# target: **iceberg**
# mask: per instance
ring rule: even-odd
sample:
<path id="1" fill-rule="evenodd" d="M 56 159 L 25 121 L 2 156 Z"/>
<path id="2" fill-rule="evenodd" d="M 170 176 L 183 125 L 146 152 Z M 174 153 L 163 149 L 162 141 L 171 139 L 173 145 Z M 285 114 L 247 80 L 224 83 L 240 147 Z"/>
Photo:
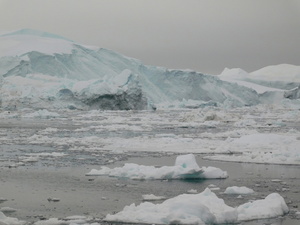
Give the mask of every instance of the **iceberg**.
<path id="1" fill-rule="evenodd" d="M 23 225 L 27 223 L 24 221 L 19 220 L 16 218 L 11 217 L 7 217 L 4 213 L 0 211 L 0 224 L 7 225 Z"/>
<path id="2" fill-rule="evenodd" d="M 231 69 L 225 68 L 219 76 L 221 80 L 237 84 L 243 86 L 247 87 L 254 90 L 259 94 L 260 102 L 263 103 L 277 103 L 286 98 L 291 99 L 299 99 L 300 73 L 300 66 L 298 66 L 287 64 L 280 64 L 278 65 L 268 66 L 253 72 L 249 73 L 239 68 L 235 68 Z"/>
<path id="3" fill-rule="evenodd" d="M 176 161 L 174 166 L 166 166 L 160 167 L 139 165 L 131 163 L 126 163 L 123 167 L 119 167 L 111 169 L 107 167 L 102 166 L 100 170 L 93 169 L 85 175 L 90 176 L 100 176 L 106 175 L 114 177 L 118 177 L 134 179 L 140 180 L 149 179 L 218 179 L 227 178 L 228 176 L 227 172 L 215 167 L 204 167 L 200 168 L 197 163 L 194 154 L 188 154 L 186 155 L 177 156 Z"/>
<path id="4" fill-rule="evenodd" d="M 209 75 L 190 70 L 174 70 L 160 67 L 145 65 L 139 60 L 128 57 L 108 49 L 83 45 L 57 35 L 45 32 L 28 29 L 23 29 L 0 35 L 0 102 L 3 109 L 14 110 L 27 107 L 42 109 L 49 108 L 59 109 L 64 108 L 75 109 L 134 110 L 165 108 L 200 108 L 208 106 L 236 107 L 256 105 L 260 103 L 276 103 L 285 98 L 298 98 L 299 94 L 284 92 L 299 87 L 300 83 L 300 71 L 299 67 L 285 64 L 267 67 L 249 74 L 241 69 L 225 69 L 221 75 Z M 37 83 L 37 77 L 42 78 Z"/>
<path id="5" fill-rule="evenodd" d="M 248 220 L 272 218 L 284 215 L 289 211 L 284 199 L 278 193 L 273 193 L 269 195 L 264 199 L 246 203 L 235 208 L 226 205 L 223 199 L 218 198 L 216 194 L 212 192 L 208 187 L 202 193 L 196 194 L 183 194 L 167 200 L 160 204 L 154 204 L 149 202 L 145 202 L 138 205 L 132 204 L 128 206 L 125 206 L 123 210 L 113 215 L 109 214 L 104 218 L 105 221 L 114 222 L 157 224 L 233 224 Z"/>
<path id="6" fill-rule="evenodd" d="M 240 187 L 234 186 L 230 187 L 227 187 L 225 191 L 224 190 L 224 194 L 242 195 L 246 195 L 253 194 L 254 192 L 253 190 L 244 186 Z"/>
<path id="7" fill-rule="evenodd" d="M 289 210 L 283 198 L 283 197 L 276 193 L 273 193 L 269 195 L 264 199 L 258 200 L 252 202 L 248 202 L 237 207 L 238 215 L 238 219 L 239 221 L 243 221 L 259 219 L 275 218 L 276 217 L 281 216 L 289 212 Z"/>
<path id="8" fill-rule="evenodd" d="M 216 76 L 204 74 L 189 70 L 172 70 L 165 68 L 145 65 L 139 60 L 127 57 L 108 49 L 81 45 L 60 36 L 45 32 L 26 29 L 0 35 L 0 59 L 1 95 L 2 108 L 11 110 L 25 107 L 46 108 L 93 109 L 116 109 L 127 110 L 154 109 L 158 107 L 170 107 L 174 106 L 185 107 L 199 107 L 214 105 L 237 106 L 254 105 L 259 103 L 259 96 L 255 91 L 249 88 L 221 80 Z"/>

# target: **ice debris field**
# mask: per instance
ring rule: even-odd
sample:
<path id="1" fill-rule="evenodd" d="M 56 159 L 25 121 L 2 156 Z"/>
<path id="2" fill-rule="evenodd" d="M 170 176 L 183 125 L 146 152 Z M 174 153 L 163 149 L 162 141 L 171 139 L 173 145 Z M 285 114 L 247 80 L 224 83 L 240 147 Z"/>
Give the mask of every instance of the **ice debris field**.
<path id="1" fill-rule="evenodd" d="M 241 224 L 250 225 L 254 219 L 258 224 L 276 224 L 288 225 L 300 219 L 298 190 L 300 178 L 298 173 L 300 162 L 300 67 L 286 64 L 271 66 L 249 73 L 240 69 L 226 69 L 219 75 L 209 75 L 189 70 L 177 70 L 145 65 L 139 60 L 124 56 L 111 50 L 83 45 L 54 34 L 27 29 L 0 35 L 0 179 L 0 224 L 11 225 L 25 224 L 46 225 L 74 225 L 79 224 L 94 225 L 116 223 L 159 224 Z M 239 174 L 236 168 L 241 166 L 248 172 Z M 31 189 L 37 194 L 18 194 Z M 223 169 L 231 166 L 235 167 L 230 172 Z M 175 162 L 168 162 L 169 157 L 175 157 Z M 269 174 L 268 165 L 275 174 Z M 250 169 L 246 165 L 258 164 Z M 254 170 L 261 167 L 263 172 Z"/>

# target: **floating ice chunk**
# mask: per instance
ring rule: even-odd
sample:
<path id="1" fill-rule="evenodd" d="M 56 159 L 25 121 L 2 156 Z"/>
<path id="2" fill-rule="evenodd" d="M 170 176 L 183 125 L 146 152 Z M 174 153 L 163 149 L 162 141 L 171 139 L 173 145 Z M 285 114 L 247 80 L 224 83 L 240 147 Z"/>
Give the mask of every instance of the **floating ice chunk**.
<path id="1" fill-rule="evenodd" d="M 67 220 L 86 220 L 87 219 L 86 216 L 76 215 L 71 216 L 64 218 Z"/>
<path id="2" fill-rule="evenodd" d="M 50 219 L 42 221 L 39 221 L 33 224 L 37 225 L 60 225 L 66 222 L 66 221 L 58 219 L 59 218 L 50 218 Z"/>
<path id="3" fill-rule="evenodd" d="M 1 206 L 0 211 L 4 213 L 10 213 L 18 211 L 17 210 L 13 208 L 9 207 L 2 207 Z"/>
<path id="4" fill-rule="evenodd" d="M 195 194 L 199 192 L 195 189 L 191 189 L 186 192 L 190 194 Z"/>
<path id="5" fill-rule="evenodd" d="M 53 112 L 49 112 L 48 110 L 44 109 L 43 110 L 39 110 L 35 112 L 25 115 L 22 117 L 31 118 L 39 118 L 46 119 L 59 117 L 61 116 L 57 113 Z"/>
<path id="6" fill-rule="evenodd" d="M 175 166 L 165 166 L 157 168 L 154 166 L 147 166 L 130 163 L 125 164 L 123 167 L 119 167 L 111 169 L 107 167 L 103 166 L 100 170 L 93 169 L 85 175 L 93 176 L 102 175 L 106 175 L 116 177 L 124 177 L 132 179 L 187 179 L 211 179 L 226 178 L 228 177 L 227 172 L 215 167 L 204 167 L 200 168 L 197 163 L 194 154 L 189 154 L 187 155 L 181 155 L 176 158 Z"/>
<path id="7" fill-rule="evenodd" d="M 227 194 L 245 195 L 253 194 L 254 192 L 253 190 L 244 186 L 240 187 L 234 186 L 230 187 L 227 187 L 224 193 Z"/>
<path id="8" fill-rule="evenodd" d="M 158 196 L 151 194 L 145 194 L 147 195 L 142 195 L 144 201 L 151 201 L 164 200 L 167 198 L 163 196 Z"/>
<path id="9" fill-rule="evenodd" d="M 38 158 L 39 157 L 63 157 L 67 155 L 68 154 L 57 152 L 48 153 L 44 152 L 45 153 L 31 153 L 27 155 L 31 156 L 34 157 L 34 156 Z"/>
<path id="10" fill-rule="evenodd" d="M 284 200 L 280 195 L 276 193 L 271 193 L 273 194 L 268 195 L 265 199 L 253 201 L 254 202 L 249 202 L 239 206 L 237 209 L 238 213 L 238 220 L 241 221 L 259 219 L 271 218 L 281 216 L 287 213 L 288 213 L 289 210 Z"/>
<path id="11" fill-rule="evenodd" d="M 58 198 L 49 197 L 47 200 L 49 201 L 47 202 L 58 202 L 61 200 Z"/>
<path id="12" fill-rule="evenodd" d="M 253 127 L 257 126 L 257 123 L 252 119 L 243 119 L 245 120 L 241 120 L 234 123 L 235 126 L 238 127 Z"/>
<path id="13" fill-rule="evenodd" d="M 274 179 L 270 181 L 277 183 L 283 182 L 279 179 Z"/>
<path id="14" fill-rule="evenodd" d="M 0 197 L 0 203 L 2 203 L 6 201 L 9 201 L 5 198 Z"/>
<path id="15" fill-rule="evenodd" d="M 106 221 L 110 221 L 134 223 L 161 224 L 202 224 L 206 223 L 211 224 L 232 223 L 237 221 L 237 213 L 236 209 L 226 205 L 223 200 L 219 198 L 212 192 L 208 189 L 207 189 L 201 193 L 193 195 L 194 194 L 184 194 L 167 200 L 160 204 L 155 204 L 147 202 L 137 206 L 134 204 L 127 206 L 120 212 L 114 215 L 107 215 L 105 219 Z"/>
<path id="16" fill-rule="evenodd" d="M 256 219 L 263 219 L 272 218 L 284 215 L 288 212 L 288 208 L 283 198 L 279 194 L 275 193 L 271 194 L 264 199 L 247 203 L 235 208 L 229 206 L 225 204 L 223 199 L 218 198 L 213 192 L 206 188 L 202 193 L 196 194 L 183 194 L 167 200 L 160 204 L 155 204 L 147 202 L 137 206 L 134 204 L 127 206 L 121 211 L 113 215 L 108 214 L 104 219 L 105 221 L 116 222 L 134 223 L 157 224 L 231 224 L 235 224 L 244 221 Z"/>
<path id="17" fill-rule="evenodd" d="M 70 216 L 63 219 L 53 218 L 51 218 L 47 220 L 41 221 L 37 221 L 39 222 L 34 223 L 34 225 L 77 225 L 81 224 L 88 225 L 101 225 L 98 223 L 94 222 L 90 222 L 91 219 L 84 216 L 80 216 L 74 215 L 76 216 Z"/>
<path id="18" fill-rule="evenodd" d="M 3 225 L 1 224 L 6 225 L 22 225 L 26 223 L 25 221 L 21 221 L 16 218 L 8 217 L 2 212 L 0 212 L 0 224 Z"/>
<path id="19" fill-rule="evenodd" d="M 39 157 L 37 156 L 33 157 L 35 156 L 31 156 L 29 157 L 24 157 L 26 158 L 22 159 L 22 162 L 26 162 L 31 163 L 38 162 L 39 161 Z"/>

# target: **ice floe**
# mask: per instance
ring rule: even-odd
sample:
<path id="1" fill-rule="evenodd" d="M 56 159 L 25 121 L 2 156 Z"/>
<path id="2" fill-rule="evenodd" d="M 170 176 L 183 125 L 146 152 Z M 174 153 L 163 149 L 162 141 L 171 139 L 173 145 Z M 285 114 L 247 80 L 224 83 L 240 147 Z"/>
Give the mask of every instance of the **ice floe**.
<path id="1" fill-rule="evenodd" d="M 183 194 L 167 200 L 160 204 L 155 204 L 147 202 L 138 205 L 132 204 L 126 207 L 121 211 L 113 215 L 109 213 L 105 218 L 106 221 L 133 223 L 160 224 L 219 224 L 236 223 L 249 220 L 278 217 L 286 214 L 289 210 L 283 198 L 279 194 L 275 193 L 269 195 L 264 199 L 246 203 L 235 208 L 225 204 L 224 200 L 217 197 L 218 196 L 207 188 L 204 191 L 198 194 Z"/>
<path id="2" fill-rule="evenodd" d="M 230 187 L 227 187 L 225 191 L 223 192 L 226 194 L 242 195 L 246 195 L 253 194 L 254 192 L 254 190 L 250 188 L 248 188 L 244 186 L 240 187 L 234 186 Z"/>
<path id="3" fill-rule="evenodd" d="M 237 207 L 238 215 L 238 220 L 241 221 L 259 219 L 271 218 L 281 216 L 287 213 L 289 210 L 287 206 L 283 197 L 276 193 L 271 193 L 273 194 L 270 194 L 264 199 L 248 202 Z"/>
<path id="4" fill-rule="evenodd" d="M 163 196 L 157 196 L 153 194 L 145 194 L 147 195 L 142 195 L 143 201 L 153 201 L 164 200 L 167 198 Z"/>
<path id="5" fill-rule="evenodd" d="M 92 176 L 97 176 L 104 175 L 116 177 L 121 177 L 140 180 L 147 179 L 216 179 L 227 178 L 228 176 L 227 172 L 215 167 L 204 167 L 200 168 L 197 163 L 194 154 L 189 154 L 187 155 L 182 155 L 177 157 L 176 161 L 174 166 L 166 166 L 160 167 L 139 165 L 131 163 L 126 163 L 123 167 L 119 167 L 111 169 L 107 167 L 103 166 L 100 170 L 93 169 L 85 175 Z"/>

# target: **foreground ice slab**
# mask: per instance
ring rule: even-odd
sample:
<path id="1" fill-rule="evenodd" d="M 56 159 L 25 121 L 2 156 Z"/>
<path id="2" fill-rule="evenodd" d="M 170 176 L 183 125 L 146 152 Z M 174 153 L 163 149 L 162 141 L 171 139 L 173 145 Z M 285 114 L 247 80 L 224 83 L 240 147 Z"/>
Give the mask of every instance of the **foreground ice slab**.
<path id="1" fill-rule="evenodd" d="M 224 200 L 219 198 L 211 191 L 207 188 L 202 193 L 191 195 L 193 194 L 184 194 L 167 200 L 160 204 L 155 204 L 147 202 L 137 206 L 134 204 L 127 206 L 120 212 L 114 215 L 107 215 L 105 219 L 107 221 L 134 223 L 159 224 L 216 224 L 235 223 L 248 220 L 275 217 L 283 215 L 288 212 L 288 208 L 285 203 L 284 199 L 278 194 L 275 193 L 271 194 L 264 199 L 244 204 L 236 208 L 231 207 L 225 204 Z"/>
<path id="2" fill-rule="evenodd" d="M 228 176 L 227 172 L 215 167 L 204 167 L 200 168 L 197 163 L 194 154 L 189 154 L 187 155 L 182 155 L 177 157 L 176 161 L 174 166 L 165 166 L 158 168 L 154 166 L 147 166 L 130 163 L 125 164 L 123 167 L 119 167 L 111 169 L 107 167 L 103 166 L 100 170 L 92 169 L 89 173 L 85 174 L 89 176 L 93 176 L 106 175 L 116 177 L 123 177 L 133 179 L 140 179 L 138 180 L 147 179 L 210 179 L 227 178 Z"/>
<path id="3" fill-rule="evenodd" d="M 26 222 L 25 221 L 21 221 L 16 218 L 9 217 L 8 218 L 5 214 L 0 211 L 0 224 L 3 225 L 1 224 L 6 225 L 24 225 Z"/>

